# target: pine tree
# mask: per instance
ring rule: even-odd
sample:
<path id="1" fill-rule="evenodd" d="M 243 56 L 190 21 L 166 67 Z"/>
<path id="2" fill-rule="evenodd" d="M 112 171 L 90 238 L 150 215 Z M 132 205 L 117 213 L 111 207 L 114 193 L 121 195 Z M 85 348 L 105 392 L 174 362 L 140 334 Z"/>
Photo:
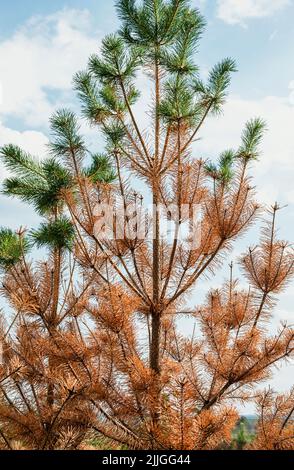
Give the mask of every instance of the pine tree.
<path id="1" fill-rule="evenodd" d="M 207 119 L 221 112 L 236 65 L 232 59 L 226 58 L 213 67 L 206 82 L 201 80 L 194 60 L 205 23 L 199 11 L 191 8 L 189 0 L 119 0 L 116 7 L 122 26 L 118 33 L 105 37 L 99 55 L 90 56 L 88 68 L 75 76 L 74 84 L 80 98 L 84 117 L 104 135 L 105 152 L 92 156 L 92 164 L 85 170 L 87 151 L 75 117 L 70 111 L 61 110 L 51 118 L 51 157 L 59 169 L 45 188 L 46 197 L 39 199 L 43 168 L 35 167 L 27 156 L 11 147 L 4 148 L 2 154 L 7 166 L 15 171 L 24 167 L 24 182 L 9 180 L 4 185 L 5 192 L 34 204 L 39 213 L 58 194 L 51 219 L 31 236 L 38 245 L 49 245 L 57 259 L 61 249 L 71 249 L 88 288 L 74 316 L 79 334 L 64 340 L 60 360 L 67 372 L 67 380 L 79 383 L 77 408 L 88 405 L 88 428 L 116 443 L 137 449 L 216 449 L 229 444 L 238 416 L 234 403 L 257 399 L 261 410 L 257 436 L 252 448 L 293 448 L 293 394 L 273 402 L 271 394 L 262 395 L 257 386 L 270 377 L 272 366 L 293 356 L 293 330 L 284 324 L 274 337 L 265 328 L 278 294 L 284 289 L 294 272 L 293 247 L 277 238 L 276 221 L 279 205 L 272 205 L 265 217 L 260 241 L 241 256 L 240 264 L 248 283 L 248 290 L 240 289 L 232 265 L 229 279 L 221 289 L 211 289 L 203 305 L 187 309 L 188 296 L 197 291 L 197 282 L 205 276 L 211 276 L 229 254 L 234 242 L 255 222 L 263 209 L 256 203 L 249 170 L 258 161 L 265 124 L 260 118 L 246 122 L 239 148 L 224 151 L 215 162 L 195 158 L 193 145 Z M 153 92 L 147 129 L 141 130 L 133 108 L 140 96 L 135 82 L 139 72 L 145 73 L 152 84 Z M 201 205 L 201 238 L 193 245 L 193 233 L 182 240 L 180 233 L 197 205 Z M 150 219 L 144 214 L 145 196 L 131 188 L 135 178 L 144 183 L 152 197 L 153 213 Z M 8 249 L 5 237 L 16 243 L 14 234 L 4 231 L 2 260 L 9 265 L 18 259 L 18 249 Z M 120 237 L 107 237 L 106 204 L 114 209 L 113 221 L 115 228 L 123 231 Z M 187 337 L 179 332 L 179 323 L 183 316 L 195 322 L 193 330 Z M 174 223 L 174 236 L 171 242 L 162 236 L 165 222 Z M 54 343 L 47 342 L 49 350 L 54 349 Z M 121 207 L 124 211 L 123 221 L 120 212 Z M 72 417 L 71 409 L 65 416 Z"/>

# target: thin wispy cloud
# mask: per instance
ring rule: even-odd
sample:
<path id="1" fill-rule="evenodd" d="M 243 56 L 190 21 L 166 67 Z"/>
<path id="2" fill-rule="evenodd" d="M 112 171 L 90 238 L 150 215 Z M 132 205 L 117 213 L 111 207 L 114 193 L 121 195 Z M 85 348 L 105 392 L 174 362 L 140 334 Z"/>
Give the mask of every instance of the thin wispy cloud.
<path id="1" fill-rule="evenodd" d="M 88 55 L 98 50 L 99 36 L 93 27 L 90 12 L 86 10 L 75 10 L 65 9 L 48 16 L 35 16 L 30 19 L 10 37 L 0 43 L 0 79 L 2 91 L 2 99 L 0 107 L 0 116 L 11 116 L 20 118 L 28 125 L 37 127 L 47 123 L 50 115 L 55 107 L 60 101 L 60 94 L 70 91 L 72 86 L 72 76 L 80 68 L 86 65 Z M 54 93 L 58 93 L 58 97 L 54 97 Z"/>
<path id="2" fill-rule="evenodd" d="M 240 24 L 244 26 L 249 19 L 267 17 L 272 15 L 291 4 L 291 0 L 217 0 L 217 17 L 229 24 Z"/>

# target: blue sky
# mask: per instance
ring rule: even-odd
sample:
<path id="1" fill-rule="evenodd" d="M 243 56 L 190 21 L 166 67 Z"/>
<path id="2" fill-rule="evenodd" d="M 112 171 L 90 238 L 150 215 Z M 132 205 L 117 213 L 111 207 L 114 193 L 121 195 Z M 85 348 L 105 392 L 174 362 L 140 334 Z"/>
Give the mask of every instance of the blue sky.
<path id="1" fill-rule="evenodd" d="M 262 148 L 264 153 L 253 171 L 260 201 L 269 204 L 278 202 L 289 205 L 280 215 L 281 237 L 293 240 L 294 214 L 294 63 L 293 47 L 294 40 L 294 0 L 192 0 L 192 4 L 200 8 L 207 20 L 207 27 L 199 48 L 197 59 L 203 77 L 219 59 L 230 56 L 236 59 L 239 71 L 234 77 L 222 118 L 209 120 L 201 135 L 202 139 L 194 148 L 195 156 L 214 158 L 224 149 L 238 146 L 241 131 L 245 121 L 251 117 L 259 116 L 267 120 L 268 130 Z M 105 34 L 115 31 L 118 25 L 113 0 L 52 0 L 48 1 L 30 0 L 0 1 L 0 145 L 12 142 L 41 157 L 45 155 L 48 138 L 48 119 L 57 107 L 69 106 L 78 111 L 76 99 L 71 89 L 72 75 L 86 65 L 89 54 L 98 51 L 101 40 Z M 31 226 L 37 222 L 36 216 L 25 206 L 16 201 L 8 201 L 0 196 L 0 225 Z M 277 325 L 280 320 L 293 321 L 293 284 L 282 297 L 274 313 L 273 324 Z M 285 389 L 293 383 L 293 367 L 288 366 L 275 374 L 274 384 L 276 388 Z M 238 254 L 247 244 L 255 241 L 258 232 L 252 231 L 236 248 L 234 254 Z M 98 135 L 83 125 L 90 145 L 99 147 Z M 139 106 L 136 111 L 141 125 L 147 124 Z M 143 90 L 148 97 L 148 85 L 142 80 Z M 0 166 L 0 181 L 6 175 Z M 217 279 L 222 280 L 223 272 Z M 198 288 L 205 290 L 204 284 Z"/>

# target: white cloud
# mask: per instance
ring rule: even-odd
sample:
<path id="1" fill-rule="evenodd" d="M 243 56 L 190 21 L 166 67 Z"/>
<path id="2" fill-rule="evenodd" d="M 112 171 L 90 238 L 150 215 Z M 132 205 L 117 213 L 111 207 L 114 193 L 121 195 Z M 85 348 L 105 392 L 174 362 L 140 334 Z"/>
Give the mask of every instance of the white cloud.
<path id="1" fill-rule="evenodd" d="M 291 4 L 291 0 L 217 0 L 217 17 L 230 24 L 242 24 L 244 27 L 244 20 L 254 18 L 258 18 L 270 16 L 279 10 Z"/>
<path id="2" fill-rule="evenodd" d="M 47 151 L 48 138 L 41 132 L 37 131 L 28 131 L 20 132 L 16 130 L 10 129 L 6 127 L 0 122 L 0 146 L 4 145 L 9 142 L 18 145 L 26 151 L 36 156 L 43 158 Z"/>
<path id="3" fill-rule="evenodd" d="M 37 158 L 42 159 L 46 155 L 47 151 L 48 139 L 43 133 L 36 131 L 27 131 L 21 132 L 6 127 L 0 123 L 0 147 L 8 143 L 12 143 L 21 147 L 25 151 L 30 153 Z M 0 166 L 0 183 L 7 175 L 6 171 Z"/>
<path id="4" fill-rule="evenodd" d="M 72 75 L 86 65 L 89 54 L 98 50 L 98 32 L 93 31 L 90 13 L 86 10 L 75 10 L 65 9 L 48 16 L 37 16 L 32 18 L 10 38 L 0 43 L 0 81 L 2 92 L 2 101 L 0 98 L 0 115 L 6 115 L 21 118 L 26 125 L 39 127 L 48 123 L 48 118 L 56 106 L 66 103 L 68 98 L 66 94 L 72 87 Z"/>
<path id="5" fill-rule="evenodd" d="M 9 143 L 13 143 L 36 156 L 42 158 L 46 153 L 46 146 L 48 139 L 44 133 L 34 130 L 29 130 L 21 132 L 12 128 L 14 119 L 20 119 L 24 127 L 30 129 L 42 129 L 47 127 L 49 118 L 56 107 L 64 106 L 72 100 L 72 75 L 86 65 L 89 54 L 96 51 L 99 47 L 98 34 L 92 27 L 90 13 L 86 10 L 65 9 L 48 16 L 35 16 L 29 20 L 9 38 L 0 43 L 0 146 Z M 0 180 L 6 176 L 4 169 L 0 166 Z M 10 117 L 10 128 L 2 123 Z"/>

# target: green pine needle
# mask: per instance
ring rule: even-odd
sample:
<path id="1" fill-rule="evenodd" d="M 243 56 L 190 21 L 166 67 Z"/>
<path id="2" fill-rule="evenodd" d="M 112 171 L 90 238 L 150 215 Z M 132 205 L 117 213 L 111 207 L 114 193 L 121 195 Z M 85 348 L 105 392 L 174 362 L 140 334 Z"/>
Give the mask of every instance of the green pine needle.
<path id="1" fill-rule="evenodd" d="M 74 237 L 75 235 L 73 226 L 69 219 L 65 217 L 61 217 L 54 221 L 45 222 L 40 225 L 39 229 L 35 230 L 32 230 L 30 234 L 33 244 L 40 248 L 42 247 L 46 247 L 50 249 L 64 249 L 71 250 L 73 245 Z"/>
<path id="2" fill-rule="evenodd" d="M 91 75 L 89 71 L 81 71 L 76 74 L 74 78 L 74 89 L 78 92 L 78 96 L 82 104 L 82 110 L 83 116 L 87 119 L 92 123 L 100 123 L 104 121 L 109 115 L 109 111 L 106 107 L 102 102 L 99 96 L 99 91 L 96 85 L 94 80 Z"/>
<path id="3" fill-rule="evenodd" d="M 183 122 L 191 126 L 196 122 L 199 114 L 199 108 L 195 105 L 194 96 L 188 81 L 184 78 L 173 78 L 166 82 L 164 91 L 164 95 L 158 110 L 159 115 L 168 123 Z"/>
<path id="4" fill-rule="evenodd" d="M 0 228 L 0 267 L 5 270 L 10 268 L 19 262 L 23 254 L 27 253 L 29 246 L 28 240 L 24 237 L 18 235 L 10 229 L 6 228 Z"/>
<path id="5" fill-rule="evenodd" d="M 203 106 L 210 109 L 214 114 L 218 114 L 221 110 L 223 104 L 227 95 L 227 91 L 231 81 L 231 74 L 237 71 L 235 61 L 229 58 L 223 60 L 214 66 L 209 75 L 207 85 L 197 78 L 194 81 L 193 87 L 194 91 L 198 96 Z"/>
<path id="6" fill-rule="evenodd" d="M 61 109 L 54 114 L 50 120 L 51 128 L 53 139 L 52 143 L 50 145 L 51 151 L 53 155 L 58 157 L 63 156 L 71 156 L 74 154 L 80 158 L 86 150 L 84 141 L 79 133 L 80 127 L 74 113 L 66 109 Z"/>
<path id="7" fill-rule="evenodd" d="M 264 133 L 266 129 L 266 122 L 259 118 L 254 119 L 250 120 L 246 123 L 245 128 L 242 134 L 242 143 L 240 148 L 238 152 L 239 157 L 244 158 L 250 160 L 258 158 L 259 154 L 259 146 L 263 137 Z"/>
<path id="8" fill-rule="evenodd" d="M 95 183 L 110 183 L 114 181 L 116 177 L 115 173 L 110 163 L 107 155 L 103 154 L 96 154 L 92 156 L 92 163 L 90 167 L 85 170 L 85 174 Z"/>
<path id="9" fill-rule="evenodd" d="M 54 159 L 47 159 L 38 166 L 38 173 L 34 172 L 34 168 L 30 171 L 26 168 L 20 165 L 15 173 L 20 176 L 7 178 L 3 183 L 2 188 L 2 193 L 8 196 L 17 197 L 21 200 L 26 203 L 32 204 L 36 211 L 43 216 L 54 212 L 56 208 L 61 208 L 63 204 L 62 192 L 67 189 L 72 188 L 74 183 L 69 171 Z"/>
<path id="10" fill-rule="evenodd" d="M 6 169 L 14 174 L 22 177 L 25 176 L 30 176 L 34 174 L 39 177 L 43 177 L 41 168 L 39 163 L 29 154 L 25 152 L 19 147 L 15 145 L 10 144 L 3 146 L 0 150 L 0 157 Z"/>
<path id="11" fill-rule="evenodd" d="M 234 174 L 233 170 L 233 166 L 235 158 L 235 152 L 232 150 L 225 150 L 220 156 L 217 165 L 211 162 L 209 162 L 205 165 L 205 169 L 208 175 L 219 182 L 224 185 L 228 185 L 233 178 Z"/>

